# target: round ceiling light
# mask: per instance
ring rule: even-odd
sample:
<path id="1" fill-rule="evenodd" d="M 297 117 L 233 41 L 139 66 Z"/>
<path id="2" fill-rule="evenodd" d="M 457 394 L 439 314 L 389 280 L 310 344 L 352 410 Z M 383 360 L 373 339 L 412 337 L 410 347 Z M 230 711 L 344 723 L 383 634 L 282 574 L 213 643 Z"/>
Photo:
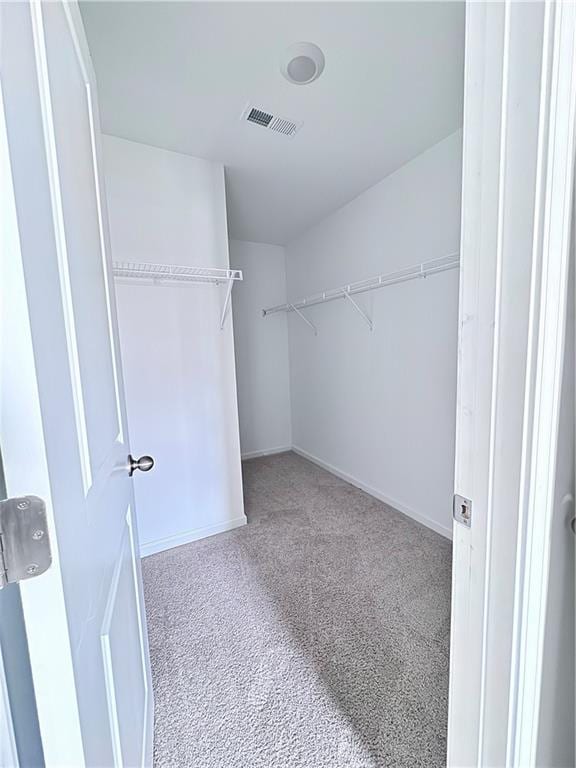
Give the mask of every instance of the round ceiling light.
<path id="1" fill-rule="evenodd" d="M 281 71 L 284 77 L 293 84 L 302 85 L 308 84 L 316 80 L 322 74 L 325 64 L 325 58 L 321 49 L 315 44 L 308 42 L 300 42 L 290 46 L 285 53 L 281 65 Z"/>

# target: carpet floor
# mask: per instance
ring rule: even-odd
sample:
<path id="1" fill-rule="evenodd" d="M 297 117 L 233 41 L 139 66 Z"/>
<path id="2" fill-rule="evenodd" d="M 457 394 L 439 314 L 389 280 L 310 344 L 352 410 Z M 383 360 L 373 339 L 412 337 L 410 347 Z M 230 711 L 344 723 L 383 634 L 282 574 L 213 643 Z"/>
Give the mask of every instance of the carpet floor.
<path id="1" fill-rule="evenodd" d="M 155 765 L 194 768 L 385 768 L 445 766 L 446 746 L 450 603 L 451 542 L 291 452 L 245 462 L 243 466 L 247 526 L 151 556 L 143 564 L 155 703 Z"/>

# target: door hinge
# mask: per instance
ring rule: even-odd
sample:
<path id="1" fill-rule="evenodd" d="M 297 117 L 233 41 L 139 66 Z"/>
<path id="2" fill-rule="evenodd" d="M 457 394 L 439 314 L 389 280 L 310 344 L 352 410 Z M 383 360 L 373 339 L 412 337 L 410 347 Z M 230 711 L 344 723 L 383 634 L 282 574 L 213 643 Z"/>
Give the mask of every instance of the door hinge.
<path id="1" fill-rule="evenodd" d="M 453 498 L 453 516 L 456 521 L 468 527 L 471 527 L 471 523 L 472 501 L 456 493 Z"/>
<path id="2" fill-rule="evenodd" d="M 0 502 L 0 589 L 7 584 L 35 577 L 45 572 L 52 562 L 46 515 L 46 508 L 43 500 L 35 496 L 24 496 L 11 498 Z"/>

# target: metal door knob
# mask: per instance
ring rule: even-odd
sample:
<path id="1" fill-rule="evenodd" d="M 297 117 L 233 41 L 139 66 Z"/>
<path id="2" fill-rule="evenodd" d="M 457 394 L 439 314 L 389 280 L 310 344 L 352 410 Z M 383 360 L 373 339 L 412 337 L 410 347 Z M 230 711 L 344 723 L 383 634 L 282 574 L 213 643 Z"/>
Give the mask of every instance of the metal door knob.
<path id="1" fill-rule="evenodd" d="M 133 455 L 128 455 L 128 467 L 129 475 L 132 476 L 135 470 L 139 470 L 144 472 L 148 472 L 153 468 L 154 464 L 154 459 L 150 456 L 145 455 L 140 457 L 139 459 L 134 459 Z"/>

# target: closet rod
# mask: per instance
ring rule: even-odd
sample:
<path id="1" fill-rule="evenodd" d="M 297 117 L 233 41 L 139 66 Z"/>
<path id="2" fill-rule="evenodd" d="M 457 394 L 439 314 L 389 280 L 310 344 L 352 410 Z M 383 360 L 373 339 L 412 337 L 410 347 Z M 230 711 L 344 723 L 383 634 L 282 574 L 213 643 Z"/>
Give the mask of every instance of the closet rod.
<path id="1" fill-rule="evenodd" d="M 283 304 L 261 310 L 263 316 L 279 312 L 291 312 L 338 299 L 347 298 L 353 295 L 381 288 L 416 278 L 421 278 L 459 267 L 459 253 L 455 253 L 447 256 L 431 260 L 387 274 L 380 275 L 315 294 L 291 303 Z"/>

